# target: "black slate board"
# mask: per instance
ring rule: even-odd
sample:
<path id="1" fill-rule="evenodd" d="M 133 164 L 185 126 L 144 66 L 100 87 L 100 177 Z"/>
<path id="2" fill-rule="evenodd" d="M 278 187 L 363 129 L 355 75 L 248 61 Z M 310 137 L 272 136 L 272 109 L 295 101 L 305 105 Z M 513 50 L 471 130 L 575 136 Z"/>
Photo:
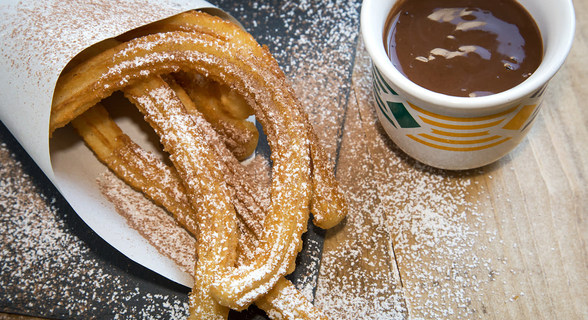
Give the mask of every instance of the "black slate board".
<path id="1" fill-rule="evenodd" d="M 131 261 L 95 234 L 77 215 L 2 123 L 0 125 L 0 262 L 0 313 L 13 313 L 55 319 L 184 319 L 187 315 L 188 288 L 171 281 Z M 292 57 L 289 47 L 285 45 L 297 30 L 312 27 L 310 21 L 321 18 L 322 36 L 314 37 L 312 46 L 319 47 L 329 41 L 329 31 L 338 21 L 329 20 L 328 1 L 304 2 L 304 7 L 288 11 L 298 13 L 300 18 L 290 19 L 290 25 L 283 24 L 284 5 L 297 6 L 287 1 L 250 1 L 240 2 L 220 0 L 211 2 L 236 17 L 260 43 L 279 50 L 272 51 L 280 64 L 286 66 L 297 63 Z M 309 279 L 316 281 L 325 231 L 309 223 L 308 231 L 304 236 L 304 248 L 298 258 L 296 271 L 287 277 L 298 286 L 308 286 Z M 229 319 L 267 319 L 263 311 L 252 307 L 243 313 L 232 312 Z M 346 72 L 344 81 L 350 81 L 353 60 L 346 57 Z M 269 156 L 269 146 L 261 138 L 257 152 Z M 359 1 L 349 1 L 349 6 L 359 12 Z M 359 28 L 359 21 L 350 21 L 354 24 Z M 350 35 L 354 42 L 357 35 Z"/>

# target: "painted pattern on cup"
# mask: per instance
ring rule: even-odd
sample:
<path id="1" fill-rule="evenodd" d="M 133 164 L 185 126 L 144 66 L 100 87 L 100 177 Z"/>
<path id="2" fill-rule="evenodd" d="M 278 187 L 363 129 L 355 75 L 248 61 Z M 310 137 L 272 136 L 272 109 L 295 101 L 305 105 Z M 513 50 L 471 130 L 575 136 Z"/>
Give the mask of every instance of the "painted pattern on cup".
<path id="1" fill-rule="evenodd" d="M 416 142 L 431 148 L 448 151 L 461 152 L 469 152 L 489 149 L 500 145 L 524 133 L 534 121 L 539 112 L 541 103 L 547 84 L 543 86 L 523 101 L 498 113 L 479 117 L 461 117 L 447 116 L 429 111 L 405 99 L 397 93 L 388 83 L 377 68 L 373 66 L 372 71 L 374 94 L 378 110 L 399 134 L 404 135 Z"/>

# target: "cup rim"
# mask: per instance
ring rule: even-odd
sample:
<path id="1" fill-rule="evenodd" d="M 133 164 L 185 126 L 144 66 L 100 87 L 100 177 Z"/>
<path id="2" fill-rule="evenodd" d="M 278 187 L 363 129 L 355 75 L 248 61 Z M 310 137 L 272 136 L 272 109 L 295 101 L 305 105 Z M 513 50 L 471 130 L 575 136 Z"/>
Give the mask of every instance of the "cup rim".
<path id="1" fill-rule="evenodd" d="M 537 71 L 519 85 L 505 91 L 491 95 L 479 97 L 457 97 L 435 92 L 420 86 L 411 81 L 392 65 L 385 50 L 383 40 L 383 30 L 373 30 L 373 12 L 383 10 L 376 7 L 381 4 L 381 0 L 363 0 L 360 16 L 360 24 L 361 32 L 366 49 L 371 58 L 372 62 L 387 79 L 394 79 L 394 84 L 408 95 L 445 109 L 454 110 L 477 110 L 507 105 L 522 98 L 526 95 L 531 94 L 545 85 L 558 71 L 565 61 L 573 43 L 575 28 L 575 15 L 572 0 L 563 0 L 560 8 L 569 19 L 565 19 L 564 34 L 559 34 L 561 44 L 556 48 L 557 54 L 547 63 L 542 62 Z"/>

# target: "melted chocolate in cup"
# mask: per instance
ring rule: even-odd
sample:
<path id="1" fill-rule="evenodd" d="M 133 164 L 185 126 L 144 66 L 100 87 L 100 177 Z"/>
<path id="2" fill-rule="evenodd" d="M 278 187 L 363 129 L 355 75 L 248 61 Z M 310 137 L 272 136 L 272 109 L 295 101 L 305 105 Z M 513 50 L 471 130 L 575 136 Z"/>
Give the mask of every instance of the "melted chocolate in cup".
<path id="1" fill-rule="evenodd" d="M 389 57 L 397 69 L 413 82 L 429 90 L 453 96 L 472 97 L 489 95 L 505 91 L 518 85 L 531 75 L 538 68 L 543 56 L 543 42 L 538 28 L 532 17 L 520 4 L 513 0 L 404 0 L 393 8 L 388 18 L 384 40 Z"/>

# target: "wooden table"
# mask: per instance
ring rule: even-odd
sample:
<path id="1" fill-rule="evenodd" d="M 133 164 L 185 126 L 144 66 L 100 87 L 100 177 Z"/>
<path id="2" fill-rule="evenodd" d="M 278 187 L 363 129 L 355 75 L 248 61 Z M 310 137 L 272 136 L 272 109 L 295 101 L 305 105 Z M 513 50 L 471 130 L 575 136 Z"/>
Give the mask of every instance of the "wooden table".
<path id="1" fill-rule="evenodd" d="M 456 172 L 433 169 L 410 159 L 387 138 L 375 115 L 371 93 L 370 63 L 359 34 L 360 1 L 302 3 L 297 6 L 287 0 L 238 3 L 222 0 L 213 2 L 237 17 L 260 42 L 269 45 L 296 89 L 335 167 L 338 178 L 352 206 L 348 216 L 341 225 L 310 238 L 311 258 L 297 275 L 297 286 L 333 319 L 588 319 L 588 108 L 588 81 L 585 54 L 588 50 L 588 25 L 582 17 L 588 16 L 588 1 L 576 1 L 577 28 L 574 46 L 565 65 L 551 82 L 535 125 L 520 146 L 498 162 L 479 169 Z M 112 318 L 116 313 L 122 318 L 185 318 L 187 289 L 142 268 L 114 251 L 81 222 L 3 126 L 0 130 L 0 258 L 0 312 L 64 319 Z M 12 236 L 14 216 L 31 223 L 42 220 L 47 226 L 42 232 Z M 231 314 L 232 319 L 264 319 L 262 313 L 255 310 L 241 314 Z"/>

